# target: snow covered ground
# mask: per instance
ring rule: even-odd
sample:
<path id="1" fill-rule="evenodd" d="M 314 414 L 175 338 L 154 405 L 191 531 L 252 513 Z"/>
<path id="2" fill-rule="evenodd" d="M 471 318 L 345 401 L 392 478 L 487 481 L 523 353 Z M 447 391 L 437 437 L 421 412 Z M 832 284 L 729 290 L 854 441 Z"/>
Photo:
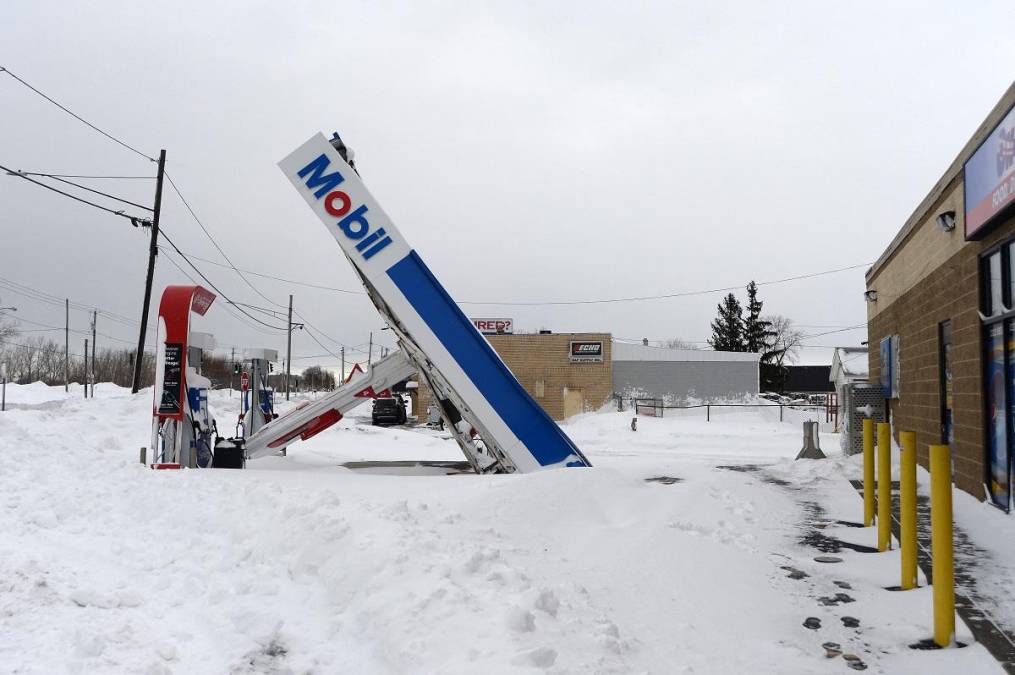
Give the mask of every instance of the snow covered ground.
<path id="1" fill-rule="evenodd" d="M 434 431 L 371 428 L 367 407 L 309 442 L 292 446 L 288 456 L 252 461 L 247 471 L 150 471 L 138 464 L 138 448 L 148 444 L 151 391 L 136 395 L 100 384 L 97 398 L 85 401 L 80 391 L 33 385 L 8 387 L 8 412 L 0 414 L 0 671 L 14 673 L 834 673 L 852 672 L 846 658 L 826 658 L 823 642 L 859 657 L 871 673 L 992 673 L 1000 670 L 980 645 L 943 652 L 914 652 L 905 646 L 931 634 L 930 589 L 900 594 L 882 589 L 898 582 L 898 553 L 865 554 L 843 549 L 841 564 L 821 565 L 802 537 L 817 522 L 830 536 L 872 544 L 871 530 L 835 526 L 834 519 L 857 520 L 862 505 L 845 480 L 859 472 L 855 459 L 791 462 L 801 444 L 800 414 L 759 411 L 639 419 L 638 432 L 630 431 L 631 413 L 584 414 L 564 426 L 596 467 L 511 476 L 427 475 L 420 471 L 357 472 L 338 466 L 350 460 L 461 460 L 455 444 Z M 210 402 L 224 432 L 235 417 L 236 399 L 215 391 Z M 835 437 L 823 436 L 825 450 L 838 449 Z M 818 630 L 803 627 L 808 616 L 821 621 Z M 961 622 L 959 640 L 972 641 Z"/>

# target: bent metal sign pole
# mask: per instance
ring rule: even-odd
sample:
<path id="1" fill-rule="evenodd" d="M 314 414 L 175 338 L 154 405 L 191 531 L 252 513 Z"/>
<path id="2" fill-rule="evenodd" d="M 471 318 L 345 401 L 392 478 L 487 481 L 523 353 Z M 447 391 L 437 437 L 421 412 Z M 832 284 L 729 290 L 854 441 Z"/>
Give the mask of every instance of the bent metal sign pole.
<path id="1" fill-rule="evenodd" d="M 317 134 L 278 164 L 332 235 L 364 282 L 370 296 L 426 379 L 442 384 L 457 413 L 470 424 L 503 465 L 504 470 L 531 471 L 560 466 L 589 466 L 589 462 L 566 434 L 527 393 L 397 229 L 354 172 L 322 134 Z"/>

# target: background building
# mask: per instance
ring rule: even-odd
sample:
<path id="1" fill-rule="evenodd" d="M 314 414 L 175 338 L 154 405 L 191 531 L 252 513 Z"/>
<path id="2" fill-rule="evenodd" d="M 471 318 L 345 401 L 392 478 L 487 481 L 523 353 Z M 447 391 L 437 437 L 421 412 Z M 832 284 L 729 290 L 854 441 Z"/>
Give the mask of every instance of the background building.
<path id="1" fill-rule="evenodd" d="M 637 397 L 658 398 L 675 404 L 693 400 L 714 401 L 733 400 L 756 396 L 759 392 L 759 354 L 754 353 L 672 349 L 618 342 L 613 343 L 613 391 L 625 398 Z"/>
<path id="2" fill-rule="evenodd" d="M 911 430 L 917 433 L 919 462 L 927 466 L 929 444 L 948 442 L 953 447 L 955 485 L 981 498 L 986 493 L 998 507 L 1009 509 L 1015 407 L 1012 400 L 1015 389 L 1015 250 L 1015 218 L 1011 207 L 1015 200 L 1015 88 L 1013 84 L 983 122 L 866 275 L 870 380 L 881 385 L 894 431 Z"/>
<path id="3" fill-rule="evenodd" d="M 611 337 L 609 333 L 542 333 L 538 334 L 487 334 L 487 339 L 525 389 L 554 420 L 561 420 L 578 413 L 596 410 L 612 398 L 612 374 Z M 426 410 L 432 399 L 430 390 L 421 384 L 413 401 L 413 413 L 420 419 L 426 419 Z"/>
<path id="4" fill-rule="evenodd" d="M 691 400 L 723 401 L 757 396 L 759 384 L 758 354 L 660 348 L 614 341 L 609 333 L 542 333 L 536 334 L 486 334 L 487 339 L 522 385 L 553 419 L 562 420 L 575 414 L 597 410 L 617 396 L 627 397 L 663 398 L 667 403 L 679 403 Z M 428 387 L 421 385 L 413 396 L 413 415 L 425 420 L 427 407 L 433 401 Z"/>
<path id="5" fill-rule="evenodd" d="M 806 395 L 815 394 L 826 394 L 833 391 L 830 376 L 831 366 L 823 365 L 785 365 L 786 376 L 783 391 L 788 394 Z"/>

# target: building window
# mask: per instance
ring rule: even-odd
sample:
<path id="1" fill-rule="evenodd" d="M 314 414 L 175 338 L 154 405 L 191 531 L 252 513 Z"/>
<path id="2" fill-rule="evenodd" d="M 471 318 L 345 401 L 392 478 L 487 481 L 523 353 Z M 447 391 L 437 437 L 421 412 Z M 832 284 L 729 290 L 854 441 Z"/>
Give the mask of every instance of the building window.
<path id="1" fill-rule="evenodd" d="M 545 395 L 545 380 L 537 380 L 535 383 L 535 398 L 543 398 Z"/>
<path id="2" fill-rule="evenodd" d="M 982 333 L 983 375 L 987 481 L 991 503 L 1007 511 L 1010 507 L 1012 476 L 1012 452 L 1015 447 L 1015 310 L 1011 309 L 1013 305 L 1015 277 L 1012 268 L 1012 248 L 1015 244 L 1014 240 L 1006 242 L 982 256 L 980 264 L 980 291 L 983 326 Z M 947 433 L 945 410 L 946 404 L 942 401 L 942 418 L 943 432 L 950 441 L 952 434 L 950 413 L 947 417 Z M 951 366 L 946 364 L 944 323 L 941 325 L 942 368 Z M 950 349 L 950 324 L 948 328 Z M 942 383 L 946 378 L 943 371 Z"/>

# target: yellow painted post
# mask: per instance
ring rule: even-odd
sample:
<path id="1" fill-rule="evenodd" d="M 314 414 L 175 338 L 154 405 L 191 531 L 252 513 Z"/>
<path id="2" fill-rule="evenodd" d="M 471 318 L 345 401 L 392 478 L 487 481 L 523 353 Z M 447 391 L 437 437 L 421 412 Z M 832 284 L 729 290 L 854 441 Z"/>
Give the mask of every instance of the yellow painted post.
<path id="1" fill-rule="evenodd" d="M 917 584 L 917 521 L 916 478 L 916 434 L 912 432 L 900 432 L 900 537 L 901 559 L 901 589 L 908 590 L 916 588 Z"/>
<path id="2" fill-rule="evenodd" d="M 951 469 L 951 454 L 949 445 L 931 445 L 930 450 L 931 492 L 931 541 L 934 614 L 934 642 L 941 647 L 952 645 L 955 629 L 955 617 L 952 500 Z"/>
<path id="3" fill-rule="evenodd" d="M 891 546 L 891 437 L 890 424 L 882 422 L 877 425 L 877 529 L 878 551 L 888 551 Z"/>
<path id="4" fill-rule="evenodd" d="M 874 421 L 867 417 L 863 421 L 863 481 L 864 491 L 863 495 L 864 507 L 864 514 L 863 523 L 865 527 L 873 526 L 875 513 L 875 468 L 874 445 Z"/>

